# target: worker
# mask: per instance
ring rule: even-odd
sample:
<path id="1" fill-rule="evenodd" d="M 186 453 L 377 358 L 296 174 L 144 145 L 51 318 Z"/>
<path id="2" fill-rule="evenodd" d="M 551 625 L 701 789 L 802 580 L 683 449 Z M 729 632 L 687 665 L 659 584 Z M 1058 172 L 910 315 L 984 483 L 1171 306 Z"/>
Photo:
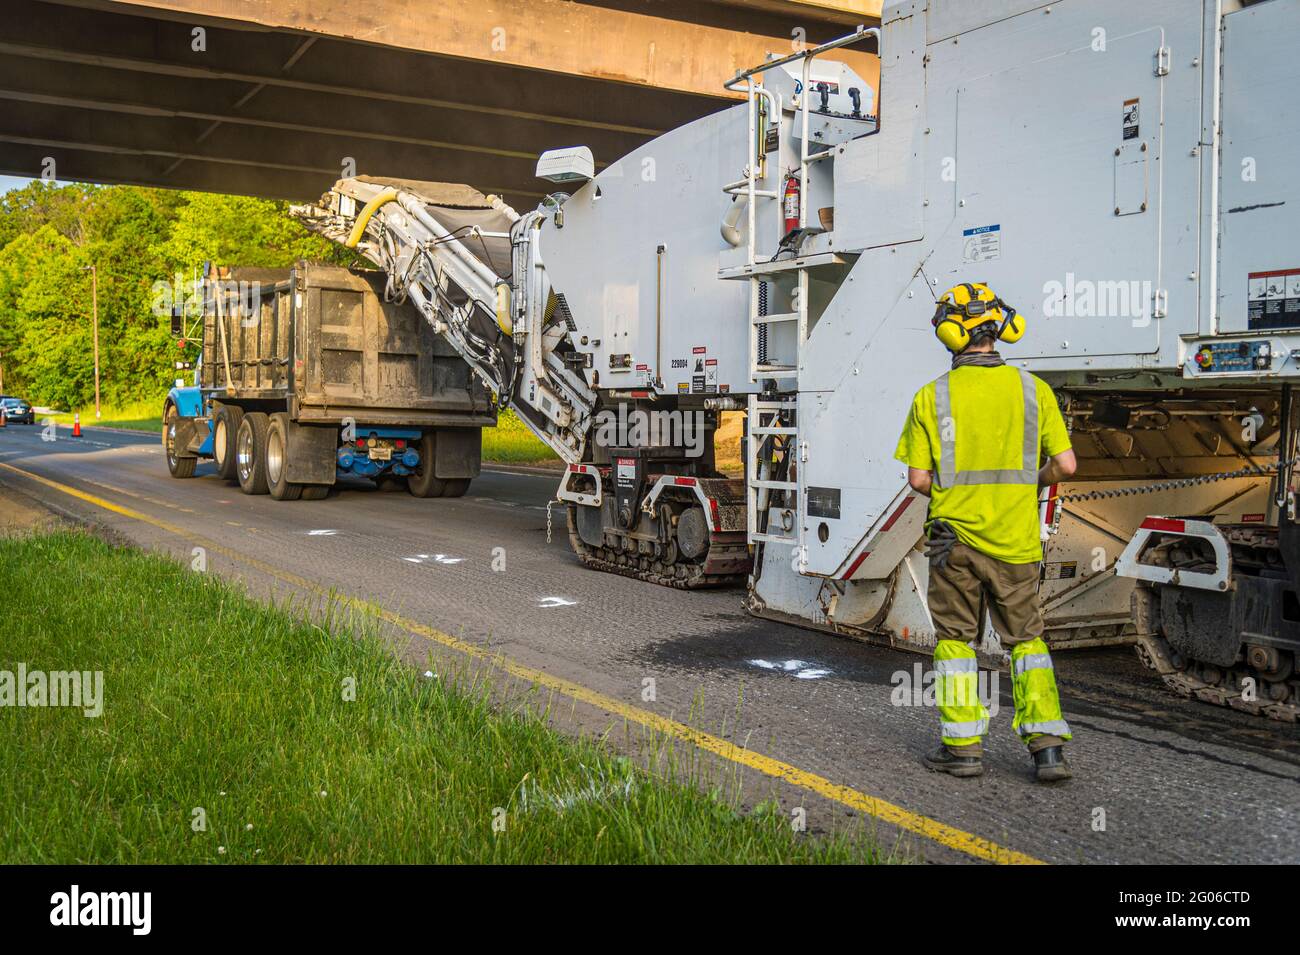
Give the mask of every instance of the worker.
<path id="1" fill-rule="evenodd" d="M 1069 479 L 1077 465 L 1058 403 L 1049 385 L 1026 371 L 1007 366 L 995 348 L 996 341 L 1015 343 L 1025 334 L 1026 320 L 984 284 L 955 285 L 940 298 L 932 321 L 937 338 L 953 353 L 952 369 L 916 393 L 894 457 L 908 466 L 909 486 L 930 499 L 926 526 L 929 563 L 928 604 L 937 640 L 933 659 L 942 744 L 924 759 L 930 769 L 960 778 L 983 775 L 982 746 L 990 716 L 979 696 L 975 643 L 980 640 L 985 608 L 1010 655 L 1015 713 L 1012 726 L 1029 748 L 1038 781 L 1051 782 L 1071 777 L 1062 746 L 1072 735 L 1062 715 L 1037 592 L 1042 554 L 1039 520 L 1039 488 Z"/>

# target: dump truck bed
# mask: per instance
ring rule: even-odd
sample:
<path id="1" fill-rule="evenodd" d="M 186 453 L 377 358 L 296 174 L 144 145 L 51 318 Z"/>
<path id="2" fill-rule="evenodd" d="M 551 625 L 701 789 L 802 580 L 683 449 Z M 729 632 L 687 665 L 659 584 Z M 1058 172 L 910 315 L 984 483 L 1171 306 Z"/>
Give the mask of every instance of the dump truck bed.
<path id="1" fill-rule="evenodd" d="M 385 275 L 380 272 L 301 264 L 290 270 L 231 269 L 209 282 L 203 308 L 201 387 L 220 397 L 247 400 L 287 401 L 291 418 L 306 423 L 340 423 L 347 417 L 372 423 L 429 426 L 490 426 L 496 422 L 492 398 L 449 344 L 438 336 L 412 305 L 384 302 Z"/>

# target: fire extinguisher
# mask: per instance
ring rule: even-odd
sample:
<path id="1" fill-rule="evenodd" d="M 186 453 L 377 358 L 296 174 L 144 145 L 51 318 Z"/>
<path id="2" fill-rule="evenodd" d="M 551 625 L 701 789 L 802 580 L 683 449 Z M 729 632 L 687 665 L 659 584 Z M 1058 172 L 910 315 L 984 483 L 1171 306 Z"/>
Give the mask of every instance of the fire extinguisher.
<path id="1" fill-rule="evenodd" d="M 783 211 L 783 238 L 792 231 L 799 228 L 801 195 L 800 179 L 798 175 L 791 173 L 786 178 L 782 203 Z"/>

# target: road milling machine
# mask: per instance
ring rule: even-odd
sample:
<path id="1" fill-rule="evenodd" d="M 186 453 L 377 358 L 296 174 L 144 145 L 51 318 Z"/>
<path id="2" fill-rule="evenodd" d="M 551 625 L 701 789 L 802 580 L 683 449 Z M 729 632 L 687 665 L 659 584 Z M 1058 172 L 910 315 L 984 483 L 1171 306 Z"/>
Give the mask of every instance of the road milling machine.
<path id="1" fill-rule="evenodd" d="M 560 489 L 573 546 L 585 564 L 685 588 L 746 578 L 748 608 L 756 614 L 918 651 L 932 647 L 922 539 L 927 508 L 892 455 L 913 393 L 949 365 L 931 324 L 936 296 L 959 282 L 985 282 L 1029 320 L 1027 335 L 1003 354 L 1052 385 L 1071 429 L 1080 469 L 1070 485 L 1044 489 L 1042 599 L 1053 648 L 1129 643 L 1176 691 L 1283 720 L 1297 719 L 1300 547 L 1292 482 L 1297 421 L 1292 385 L 1300 371 L 1300 126 L 1286 119 L 1300 79 L 1300 0 L 979 0 L 902 0 L 885 4 L 880 27 L 762 63 L 728 83 L 744 101 L 663 135 L 599 170 L 581 146 L 544 154 L 538 175 L 572 187 L 522 214 L 466 188 L 365 178 L 344 180 L 301 214 L 314 229 L 353 246 L 387 272 L 389 297 L 410 297 L 495 393 L 567 462 Z M 710 449 L 718 411 L 746 411 L 745 478 L 719 476 Z M 876 40 L 881 76 L 869 82 L 834 57 L 839 47 Z M 610 419 L 679 422 L 678 428 L 601 430 Z M 1007 449 L 1009 468 L 1037 466 L 1020 447 Z M 991 629 L 982 650 L 994 664 L 1003 654 Z"/>

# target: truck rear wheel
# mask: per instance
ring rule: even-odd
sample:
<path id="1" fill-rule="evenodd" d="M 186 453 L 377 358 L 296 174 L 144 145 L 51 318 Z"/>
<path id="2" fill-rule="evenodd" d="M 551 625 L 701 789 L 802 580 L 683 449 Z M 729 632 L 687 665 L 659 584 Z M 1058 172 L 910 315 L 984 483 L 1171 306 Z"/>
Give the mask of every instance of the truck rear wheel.
<path id="1" fill-rule="evenodd" d="M 443 497 L 455 498 L 463 496 L 467 491 L 472 479 L 466 478 L 460 478 L 456 479 L 445 479 Z"/>
<path id="2" fill-rule="evenodd" d="M 237 479 L 235 447 L 235 441 L 243 415 L 242 409 L 233 405 L 222 405 L 217 409 L 213 423 L 213 456 L 219 478 L 229 481 Z"/>
<path id="3" fill-rule="evenodd" d="M 436 447 L 435 436 L 432 431 L 425 431 L 421 436 L 418 447 L 420 460 L 414 472 L 407 477 L 407 486 L 412 495 L 423 498 L 444 496 L 448 482 L 435 477 L 435 459 Z"/>
<path id="4" fill-rule="evenodd" d="M 183 457 L 178 454 L 176 447 L 177 422 L 180 416 L 176 405 L 169 403 L 166 408 L 162 436 L 163 447 L 167 462 L 169 472 L 173 478 L 182 479 L 189 478 L 193 476 L 198 460 L 194 457 Z"/>
<path id="5" fill-rule="evenodd" d="M 302 495 L 303 485 L 287 481 L 288 448 L 288 414 L 282 412 L 269 415 L 265 441 L 265 470 L 267 487 L 271 497 L 276 500 L 297 500 Z"/>
<path id="6" fill-rule="evenodd" d="M 330 490 L 330 485 L 302 485 L 302 489 L 301 496 L 302 500 L 308 500 L 312 501 L 325 499 L 328 495 Z"/>
<path id="7" fill-rule="evenodd" d="M 266 455 L 266 439 L 269 422 L 266 413 L 253 412 L 244 415 L 236 435 L 236 469 L 238 482 L 243 493 L 252 495 L 269 493 L 265 465 Z"/>

